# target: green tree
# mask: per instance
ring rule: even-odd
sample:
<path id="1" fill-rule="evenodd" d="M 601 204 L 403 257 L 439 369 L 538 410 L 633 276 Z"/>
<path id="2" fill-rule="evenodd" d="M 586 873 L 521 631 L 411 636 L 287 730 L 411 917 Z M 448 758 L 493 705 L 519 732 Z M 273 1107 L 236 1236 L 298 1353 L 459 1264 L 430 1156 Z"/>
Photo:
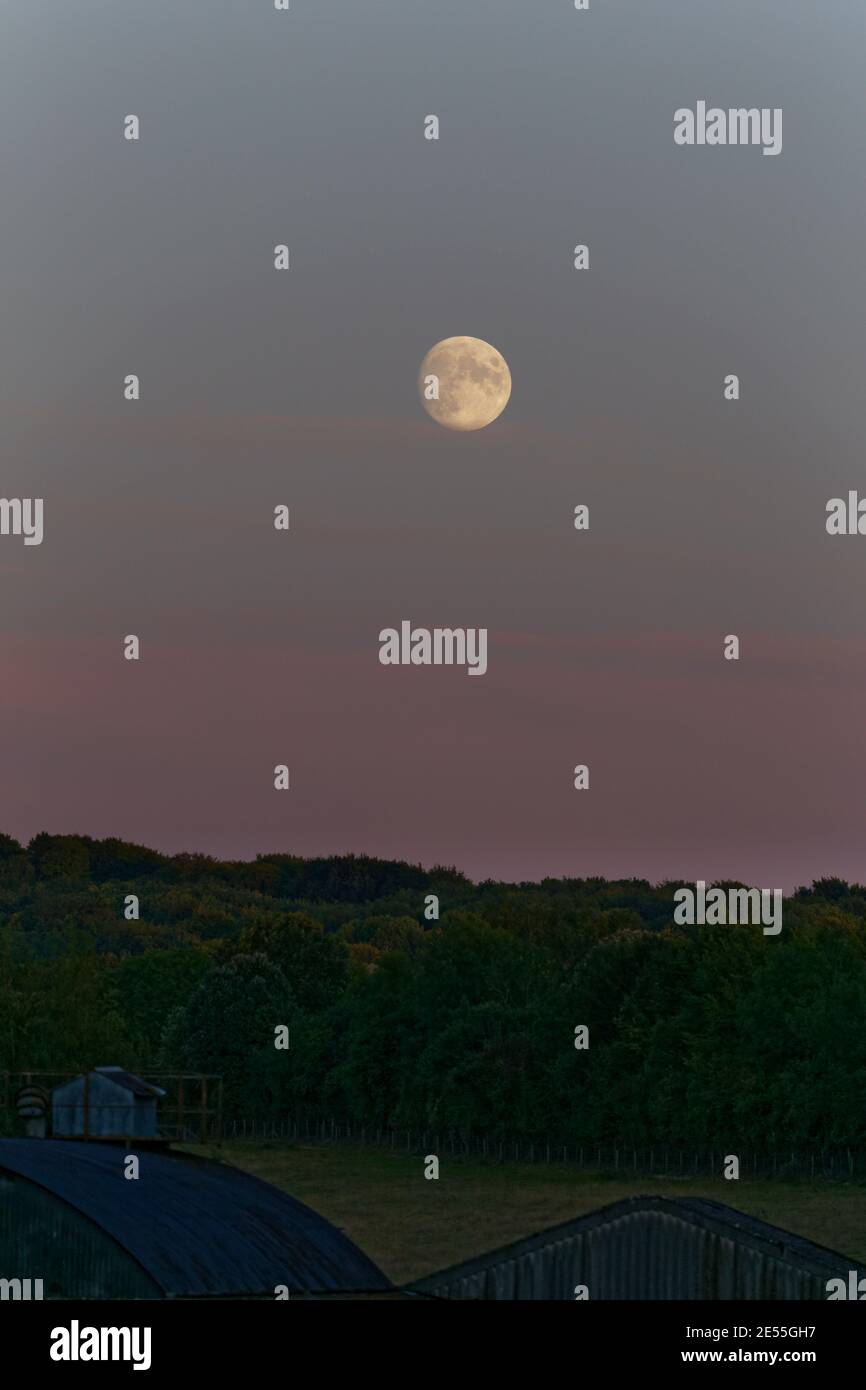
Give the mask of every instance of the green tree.
<path id="1" fill-rule="evenodd" d="M 180 1051 L 184 1065 L 198 1071 L 223 1075 L 225 1084 L 224 1100 L 228 1110 L 242 1111 L 258 1103 L 251 1061 L 266 1048 L 274 1048 L 275 1028 L 279 1025 L 291 1026 L 295 1000 L 282 972 L 262 954 L 238 955 L 231 962 L 210 971 L 196 989 L 185 1008 L 182 1025 L 172 1020 L 173 1033 L 165 1037 L 165 1044 Z"/>
<path id="2" fill-rule="evenodd" d="M 346 987 L 348 972 L 348 957 L 345 943 L 336 936 L 325 933 L 320 922 L 300 912 L 277 915 L 262 915 L 245 927 L 239 939 L 238 950 L 243 954 L 260 953 L 279 968 L 291 987 L 292 994 L 298 1006 L 305 1010 L 314 1011 L 331 1006 Z"/>

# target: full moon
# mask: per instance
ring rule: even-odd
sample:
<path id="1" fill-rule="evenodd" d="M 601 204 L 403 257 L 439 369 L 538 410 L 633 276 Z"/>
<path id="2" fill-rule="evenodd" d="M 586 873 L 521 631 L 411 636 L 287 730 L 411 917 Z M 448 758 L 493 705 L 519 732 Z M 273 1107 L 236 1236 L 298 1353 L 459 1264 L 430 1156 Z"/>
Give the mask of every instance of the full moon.
<path id="1" fill-rule="evenodd" d="M 455 336 L 441 341 L 431 348 L 424 358 L 419 371 L 418 386 L 422 404 L 432 418 L 447 428 L 465 431 L 481 429 L 497 418 L 507 405 L 511 392 L 511 374 L 505 359 L 491 344 L 473 337 Z M 429 381 L 430 376 L 438 379 L 438 399 L 430 398 L 435 384 Z"/>

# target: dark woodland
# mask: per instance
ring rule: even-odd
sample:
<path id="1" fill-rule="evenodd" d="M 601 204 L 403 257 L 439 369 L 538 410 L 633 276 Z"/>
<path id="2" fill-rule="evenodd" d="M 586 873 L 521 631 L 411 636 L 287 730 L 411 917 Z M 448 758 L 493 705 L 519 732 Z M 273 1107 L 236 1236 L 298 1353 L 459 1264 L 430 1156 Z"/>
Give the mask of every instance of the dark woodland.
<path id="1" fill-rule="evenodd" d="M 582 1143 L 862 1146 L 866 1143 L 866 887 L 825 879 L 786 898 L 782 934 L 770 939 L 757 926 L 685 927 L 673 924 L 674 883 L 565 878 L 534 883 L 471 882 L 454 868 L 416 866 L 351 855 L 308 860 L 278 853 L 247 862 L 221 862 L 195 853 L 169 856 L 118 840 L 39 834 L 26 846 L 0 836 L 0 1071 L 70 1070 L 117 1063 L 141 1073 L 186 1068 L 223 1075 L 225 1116 L 268 1119 L 315 1111 L 348 1123 Z M 289 1050 L 273 1046 L 279 1024 L 290 1028 Z M 589 1049 L 574 1048 L 577 1026 L 589 1027 Z M 424 918 L 429 895 L 439 898 L 439 920 Z M 140 902 L 139 920 L 124 917 L 132 895 Z"/>

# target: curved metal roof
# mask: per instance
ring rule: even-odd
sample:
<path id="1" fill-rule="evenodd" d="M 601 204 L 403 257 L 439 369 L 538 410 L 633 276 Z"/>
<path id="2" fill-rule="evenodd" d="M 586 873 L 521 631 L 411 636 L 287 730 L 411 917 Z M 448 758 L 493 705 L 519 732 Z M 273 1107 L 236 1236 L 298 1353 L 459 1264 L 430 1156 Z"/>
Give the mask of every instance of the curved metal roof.
<path id="1" fill-rule="evenodd" d="M 290 1292 L 321 1293 L 391 1289 L 390 1281 L 343 1233 L 311 1209 L 276 1188 L 236 1168 L 185 1155 L 111 1144 L 45 1139 L 0 1139 L 0 1168 L 27 1178 L 86 1216 L 121 1245 L 169 1296 L 273 1295 L 276 1285 L 286 1285 Z M 127 1180 L 123 1174 L 126 1153 L 137 1153 L 140 1178 Z"/>

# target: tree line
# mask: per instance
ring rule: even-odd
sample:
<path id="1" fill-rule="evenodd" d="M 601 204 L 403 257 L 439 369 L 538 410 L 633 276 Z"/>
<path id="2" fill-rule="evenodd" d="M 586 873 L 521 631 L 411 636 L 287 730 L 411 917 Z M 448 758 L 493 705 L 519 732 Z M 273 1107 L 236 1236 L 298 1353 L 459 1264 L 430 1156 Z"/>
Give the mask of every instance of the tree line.
<path id="1" fill-rule="evenodd" d="M 593 1145 L 615 1142 L 709 1146 L 862 1146 L 866 1140 L 866 888 L 826 878 L 784 900 L 784 930 L 773 939 L 754 926 L 677 926 L 672 919 L 676 883 L 574 879 L 474 884 L 461 873 L 351 855 L 309 860 L 277 854 L 246 862 L 224 862 L 198 855 L 167 856 L 119 841 L 39 834 L 26 846 L 0 836 L 0 1071 L 65 1070 L 116 1063 L 140 1072 L 186 1068 L 225 1076 L 225 1115 L 278 1119 L 308 1109 L 349 1123 Z M 141 915 L 127 921 L 123 904 L 136 896 Z M 289 1049 L 274 1047 L 277 1028 L 289 1028 Z M 439 918 L 424 916 L 431 896 L 439 900 Z"/>

